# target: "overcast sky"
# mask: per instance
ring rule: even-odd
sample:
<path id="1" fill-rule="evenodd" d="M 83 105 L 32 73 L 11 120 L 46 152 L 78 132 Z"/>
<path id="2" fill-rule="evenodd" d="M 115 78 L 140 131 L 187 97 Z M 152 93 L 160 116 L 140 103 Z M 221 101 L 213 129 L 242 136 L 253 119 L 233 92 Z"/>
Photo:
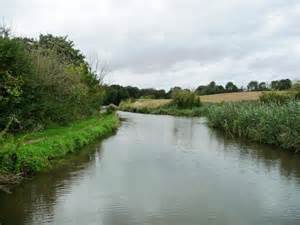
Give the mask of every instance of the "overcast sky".
<path id="1" fill-rule="evenodd" d="M 12 26 L 14 34 L 36 37 L 41 33 L 51 33 L 57 35 L 67 35 L 85 55 L 97 55 L 108 64 L 111 72 L 105 79 L 107 83 L 117 83 L 123 85 L 132 85 L 142 87 L 169 88 L 176 85 L 190 88 L 194 88 L 201 84 L 205 84 L 212 80 L 223 84 L 230 80 L 245 86 L 250 80 L 268 80 L 284 78 L 300 79 L 300 0 L 148 0 L 28 0 L 0 0 L 0 16 L 4 18 L 6 23 Z"/>

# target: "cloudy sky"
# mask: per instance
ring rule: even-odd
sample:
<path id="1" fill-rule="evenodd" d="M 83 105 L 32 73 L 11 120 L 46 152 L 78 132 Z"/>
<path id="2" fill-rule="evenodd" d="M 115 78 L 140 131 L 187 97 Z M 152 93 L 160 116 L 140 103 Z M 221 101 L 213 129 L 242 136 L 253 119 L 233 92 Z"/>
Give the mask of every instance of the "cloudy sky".
<path id="1" fill-rule="evenodd" d="M 14 34 L 36 37 L 41 33 L 50 33 L 58 35 L 68 35 L 85 54 L 89 56 L 97 55 L 110 66 L 110 74 L 105 78 L 106 82 L 143 87 L 168 88 L 176 85 L 193 88 L 213 80 L 223 84 L 231 80 L 241 85 L 245 85 L 251 80 L 268 80 L 284 78 L 300 79 L 300 0 L 143 0 L 12 0 L 0 0 L 0 15 L 8 25 L 12 26 Z"/>

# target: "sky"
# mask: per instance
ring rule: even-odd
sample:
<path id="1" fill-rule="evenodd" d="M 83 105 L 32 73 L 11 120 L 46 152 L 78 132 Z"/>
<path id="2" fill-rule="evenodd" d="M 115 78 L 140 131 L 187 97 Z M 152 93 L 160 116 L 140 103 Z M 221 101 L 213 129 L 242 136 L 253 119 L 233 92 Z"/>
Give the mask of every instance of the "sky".
<path id="1" fill-rule="evenodd" d="M 206 84 L 213 80 L 221 84 L 232 81 L 245 87 L 250 80 L 267 81 L 285 78 L 300 80 L 300 0 L 154 0 L 148 1 L 140 0 L 15 0 L 0 0 L 0 16 L 5 23 L 12 27 L 14 35 L 36 37 L 40 34 L 51 33 L 57 35 L 67 35 L 89 59 L 97 57 L 110 69 L 105 78 L 105 83 L 137 86 L 147 88 L 162 88 L 167 89 L 174 86 L 179 86 L 187 88 L 195 88 L 200 85 Z"/>

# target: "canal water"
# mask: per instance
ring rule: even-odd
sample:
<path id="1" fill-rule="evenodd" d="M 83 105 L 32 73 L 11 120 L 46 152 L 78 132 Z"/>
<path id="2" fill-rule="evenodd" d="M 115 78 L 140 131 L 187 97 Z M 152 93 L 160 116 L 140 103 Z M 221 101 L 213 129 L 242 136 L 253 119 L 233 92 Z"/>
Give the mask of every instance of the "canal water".
<path id="1" fill-rule="evenodd" d="M 88 146 L 77 154 L 71 156 L 66 164 L 49 173 L 41 174 L 15 188 L 12 194 L 0 193 L 0 225 L 41 225 L 45 224 L 66 225 L 204 225 L 300 225 L 300 157 L 292 153 L 260 145 L 251 144 L 244 141 L 231 139 L 207 127 L 205 120 L 201 118 L 181 118 L 168 116 L 146 115 L 120 112 L 120 116 L 125 120 L 115 135 L 98 143 Z"/>

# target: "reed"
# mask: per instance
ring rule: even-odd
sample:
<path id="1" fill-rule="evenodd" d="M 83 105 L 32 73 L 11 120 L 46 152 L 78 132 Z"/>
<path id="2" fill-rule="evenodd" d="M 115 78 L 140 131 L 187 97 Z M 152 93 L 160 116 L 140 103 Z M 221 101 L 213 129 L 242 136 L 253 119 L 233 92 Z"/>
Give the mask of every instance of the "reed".
<path id="1" fill-rule="evenodd" d="M 207 108 L 206 118 L 208 118 L 209 124 L 213 127 L 222 129 L 226 133 L 233 136 L 245 137 L 250 140 L 261 143 L 279 146 L 284 149 L 290 149 L 297 152 L 300 151 L 300 101 L 291 100 L 282 104 L 274 102 L 269 102 L 268 104 L 261 102 L 248 102 L 215 104 Z"/>

